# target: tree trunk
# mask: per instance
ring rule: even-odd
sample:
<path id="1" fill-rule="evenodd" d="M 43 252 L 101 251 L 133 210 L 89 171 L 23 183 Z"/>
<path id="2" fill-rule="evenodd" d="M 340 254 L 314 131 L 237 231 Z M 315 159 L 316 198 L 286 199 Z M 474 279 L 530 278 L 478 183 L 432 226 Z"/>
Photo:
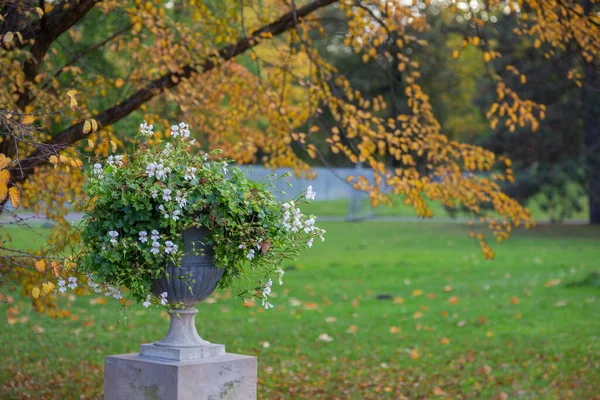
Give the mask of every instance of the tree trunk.
<path id="1" fill-rule="evenodd" d="M 600 90 L 599 68 L 596 59 L 589 62 L 584 61 L 584 82 L 582 90 L 584 113 L 585 147 L 586 151 L 585 170 L 587 185 L 589 208 L 589 220 L 590 224 L 600 225 Z M 584 11 L 588 16 L 592 11 L 592 2 L 589 0 L 584 0 Z"/>
<path id="2" fill-rule="evenodd" d="M 583 87 L 584 120 L 586 159 L 585 163 L 589 208 L 590 212 L 589 217 L 590 224 L 600 224 L 600 93 L 597 88 L 600 82 L 597 78 L 597 69 L 593 63 L 587 63 L 584 68 L 584 89 Z"/>

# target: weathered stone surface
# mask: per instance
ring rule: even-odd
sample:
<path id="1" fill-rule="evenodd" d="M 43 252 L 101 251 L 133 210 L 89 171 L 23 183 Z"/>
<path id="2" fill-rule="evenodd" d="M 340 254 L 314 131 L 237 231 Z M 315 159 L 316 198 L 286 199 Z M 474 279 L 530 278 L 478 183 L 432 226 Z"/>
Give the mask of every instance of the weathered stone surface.
<path id="1" fill-rule="evenodd" d="M 159 358 L 177 361 L 186 361 L 214 357 L 218 357 L 226 354 L 224 345 L 220 344 L 208 344 L 203 346 L 193 347 L 165 347 L 154 344 L 142 344 L 140 347 L 140 355 L 146 357 Z"/>
<path id="2" fill-rule="evenodd" d="M 200 400 L 255 400 L 257 384 L 257 362 L 256 357 L 227 353 L 221 356 L 187 361 L 173 361 L 164 359 L 145 357 L 138 354 L 129 354 L 110 356 L 105 359 L 104 400 Z"/>

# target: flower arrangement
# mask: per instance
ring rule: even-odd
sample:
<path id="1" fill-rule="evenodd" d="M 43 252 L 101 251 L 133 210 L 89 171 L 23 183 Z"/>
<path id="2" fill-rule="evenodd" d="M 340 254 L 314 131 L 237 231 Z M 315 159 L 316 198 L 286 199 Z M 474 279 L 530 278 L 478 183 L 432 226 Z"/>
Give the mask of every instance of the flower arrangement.
<path id="1" fill-rule="evenodd" d="M 273 307 L 268 301 L 274 277 L 282 284 L 281 260 L 296 257 L 300 249 L 310 247 L 317 238 L 323 240 L 325 231 L 315 226 L 315 217 L 304 215 L 295 205 L 315 199 L 315 193 L 310 186 L 294 200 L 285 203 L 278 201 L 270 191 L 278 177 L 271 175 L 260 181 L 250 181 L 238 167 L 228 169 L 230 160 L 222 159 L 219 151 L 193 154 L 189 127 L 184 122 L 171 126 L 171 139 L 149 144 L 144 139 L 153 135 L 153 126 L 144 122 L 134 140 L 136 151 L 129 155 L 110 156 L 104 163 L 96 163 L 92 166 L 84 189 L 90 199 L 81 227 L 82 247 L 78 262 L 78 270 L 87 276 L 86 285 L 94 291 L 118 298 L 122 298 L 121 289 L 126 288 L 130 296 L 147 307 L 153 304 L 174 308 L 178 305 L 170 301 L 166 292 L 159 296 L 151 294 L 151 283 L 163 274 L 167 265 L 177 265 L 183 256 L 182 232 L 191 227 L 205 227 L 209 232 L 204 246 L 212 246 L 214 253 L 213 264 L 224 271 L 218 287 L 227 288 L 241 281 L 237 294 L 243 297 L 260 297 L 264 308 Z M 59 291 L 78 286 L 73 277 L 69 282 L 59 281 Z"/>

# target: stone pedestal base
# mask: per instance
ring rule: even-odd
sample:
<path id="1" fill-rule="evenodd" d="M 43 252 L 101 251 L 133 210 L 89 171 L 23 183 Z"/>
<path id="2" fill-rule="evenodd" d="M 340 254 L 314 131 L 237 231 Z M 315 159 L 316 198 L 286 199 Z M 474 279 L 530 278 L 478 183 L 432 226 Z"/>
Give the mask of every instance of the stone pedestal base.
<path id="1" fill-rule="evenodd" d="M 138 354 L 125 354 L 106 357 L 104 373 L 104 400 L 218 400 L 222 399 L 241 400 L 255 400 L 257 384 L 257 362 L 256 357 L 227 353 L 216 357 L 184 361 L 173 361 L 164 359 L 145 357 Z"/>

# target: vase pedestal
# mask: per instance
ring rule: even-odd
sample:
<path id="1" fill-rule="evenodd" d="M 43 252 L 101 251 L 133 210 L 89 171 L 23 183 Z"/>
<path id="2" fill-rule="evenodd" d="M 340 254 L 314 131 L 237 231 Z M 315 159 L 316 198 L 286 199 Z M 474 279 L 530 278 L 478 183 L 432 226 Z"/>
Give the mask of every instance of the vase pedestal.
<path id="1" fill-rule="evenodd" d="M 217 400 L 224 399 L 255 400 L 257 385 L 257 362 L 256 357 L 227 353 L 217 356 L 184 361 L 178 361 L 161 358 L 144 356 L 134 353 L 106 357 L 104 372 L 104 400 Z"/>

